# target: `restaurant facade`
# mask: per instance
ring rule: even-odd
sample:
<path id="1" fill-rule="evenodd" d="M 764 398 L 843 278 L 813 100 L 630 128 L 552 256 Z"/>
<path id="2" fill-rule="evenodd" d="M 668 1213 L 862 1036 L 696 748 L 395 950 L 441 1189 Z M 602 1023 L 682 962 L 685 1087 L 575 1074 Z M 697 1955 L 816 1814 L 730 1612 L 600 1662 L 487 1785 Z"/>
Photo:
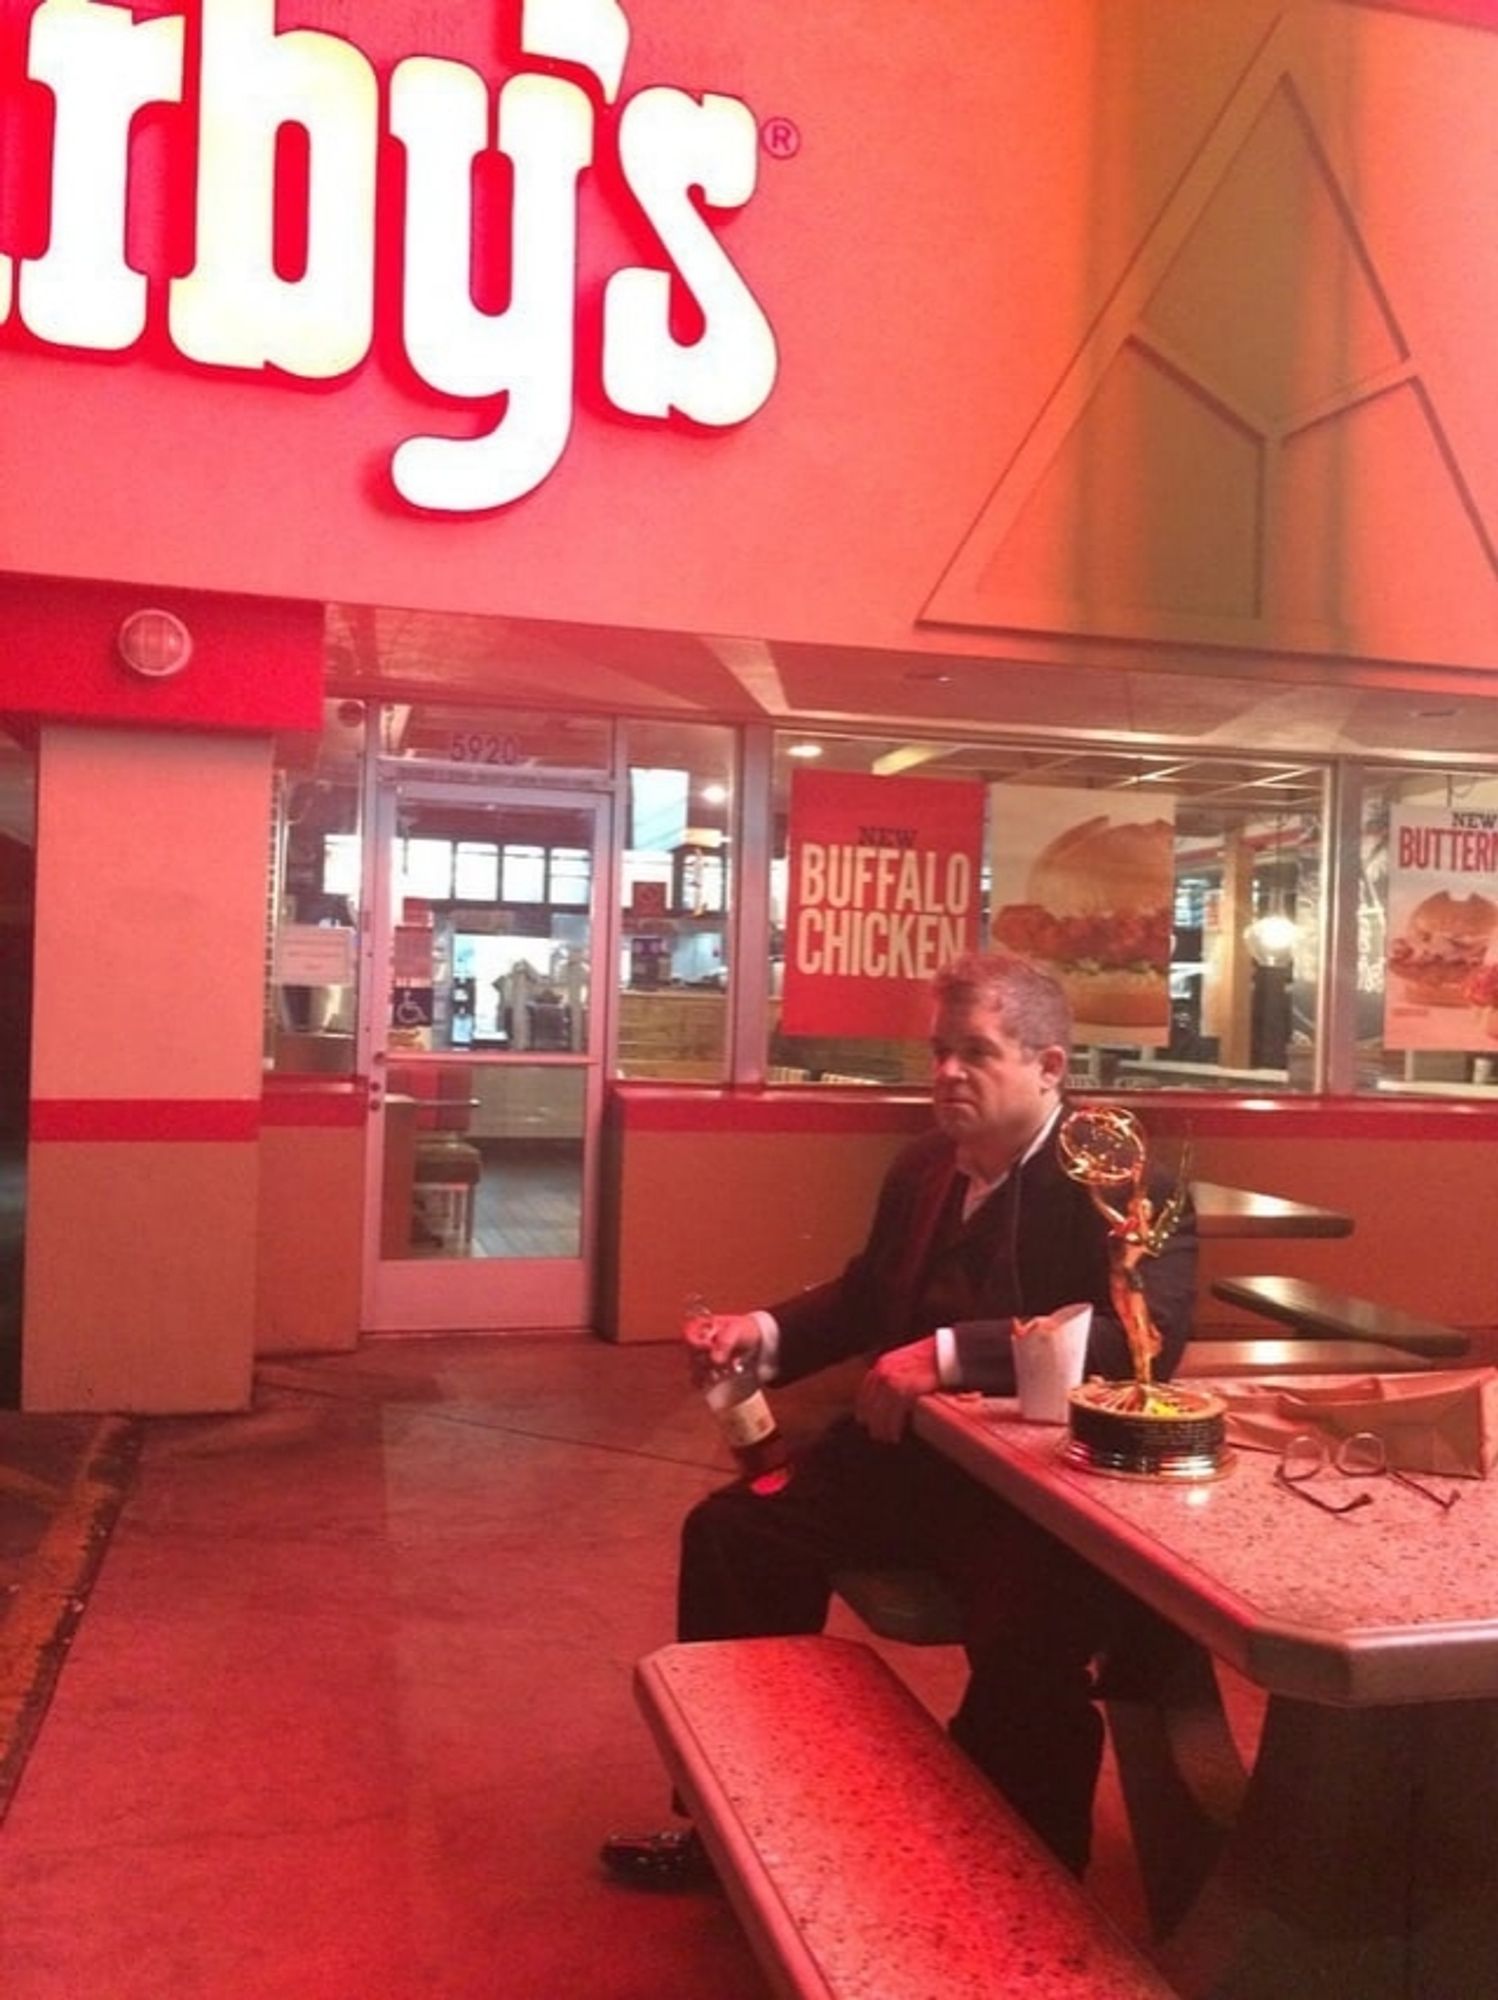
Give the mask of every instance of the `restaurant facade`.
<path id="1" fill-rule="evenodd" d="M 995 939 L 1032 950 L 1076 983 L 1076 1088 L 1124 1097 L 1191 1171 L 1351 1212 L 1352 1241 L 1277 1246 L 1276 1263 L 1466 1326 L 1498 1318 L 1497 1179 L 1498 401 L 1495 397 L 1498 27 L 1482 0 L 1388 7 L 1343 0 L 832 0 L 811 9 L 620 0 L 198 0 L 149 6 L 2 0 L 0 45 L 0 667 L 7 865 L 8 1064 L 25 1141 L 22 1399 L 29 1408 L 240 1408 L 257 1356 L 349 1348 L 380 1331 L 596 1331 L 618 1341 L 669 1338 L 685 1291 L 746 1305 L 822 1275 L 854 1246 L 883 1165 L 926 1116 L 921 991 L 951 951 Z M 1263 1258 L 1227 1242 L 1206 1249 L 1203 1279 Z"/>

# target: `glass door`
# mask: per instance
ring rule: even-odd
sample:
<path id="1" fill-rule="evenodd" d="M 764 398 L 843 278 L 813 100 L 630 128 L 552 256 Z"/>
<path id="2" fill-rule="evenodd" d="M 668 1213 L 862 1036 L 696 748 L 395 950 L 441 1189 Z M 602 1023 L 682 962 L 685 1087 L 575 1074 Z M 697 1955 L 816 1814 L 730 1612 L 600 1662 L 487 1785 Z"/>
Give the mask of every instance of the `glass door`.
<path id="1" fill-rule="evenodd" d="M 597 794 L 421 779 L 400 774 L 380 779 L 360 1063 L 370 1085 L 364 1324 L 369 1330 L 518 1330 L 585 1326 L 591 1317 L 598 1143 L 610 981 L 609 800 Z"/>

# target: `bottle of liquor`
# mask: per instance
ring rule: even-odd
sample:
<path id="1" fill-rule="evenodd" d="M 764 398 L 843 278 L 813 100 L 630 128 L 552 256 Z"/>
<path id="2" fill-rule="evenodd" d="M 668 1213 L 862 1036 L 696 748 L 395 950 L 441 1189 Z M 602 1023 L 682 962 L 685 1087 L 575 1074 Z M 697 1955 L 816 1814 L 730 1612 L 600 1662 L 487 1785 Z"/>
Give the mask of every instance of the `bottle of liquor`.
<path id="1" fill-rule="evenodd" d="M 759 1382 L 755 1358 L 739 1354 L 722 1363 L 714 1362 L 706 1347 L 693 1346 L 690 1350 L 692 1381 L 700 1389 L 745 1477 L 755 1479 L 782 1466 L 789 1451 Z M 686 1322 L 711 1318 L 711 1310 L 701 1299 L 687 1301 Z"/>

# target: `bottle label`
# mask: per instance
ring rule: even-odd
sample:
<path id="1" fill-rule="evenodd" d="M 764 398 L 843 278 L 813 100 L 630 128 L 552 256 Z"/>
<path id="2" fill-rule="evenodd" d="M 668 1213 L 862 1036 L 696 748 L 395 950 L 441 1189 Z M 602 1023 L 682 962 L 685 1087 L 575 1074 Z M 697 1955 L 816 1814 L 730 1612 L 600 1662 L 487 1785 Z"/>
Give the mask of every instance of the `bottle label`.
<path id="1" fill-rule="evenodd" d="M 773 1432 L 777 1426 L 763 1392 L 756 1391 L 748 1397 L 718 1413 L 727 1440 L 733 1448 L 743 1450 L 761 1441 Z"/>

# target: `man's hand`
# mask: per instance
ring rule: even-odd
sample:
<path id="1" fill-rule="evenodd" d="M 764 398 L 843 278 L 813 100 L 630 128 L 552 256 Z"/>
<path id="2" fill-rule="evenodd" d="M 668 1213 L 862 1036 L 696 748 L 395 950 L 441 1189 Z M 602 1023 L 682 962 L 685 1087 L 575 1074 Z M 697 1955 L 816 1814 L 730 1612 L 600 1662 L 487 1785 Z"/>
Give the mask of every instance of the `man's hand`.
<path id="1" fill-rule="evenodd" d="M 683 1338 L 690 1347 L 706 1351 L 715 1365 L 721 1366 L 741 1354 L 752 1360 L 758 1355 L 762 1340 L 760 1322 L 751 1314 L 728 1314 L 703 1313 L 687 1316 L 683 1324 Z"/>
<path id="2" fill-rule="evenodd" d="M 855 1401 L 855 1415 L 876 1441 L 895 1443 L 904 1435 L 913 1403 L 920 1397 L 940 1389 L 934 1337 L 928 1337 L 881 1354 L 862 1380 Z"/>

